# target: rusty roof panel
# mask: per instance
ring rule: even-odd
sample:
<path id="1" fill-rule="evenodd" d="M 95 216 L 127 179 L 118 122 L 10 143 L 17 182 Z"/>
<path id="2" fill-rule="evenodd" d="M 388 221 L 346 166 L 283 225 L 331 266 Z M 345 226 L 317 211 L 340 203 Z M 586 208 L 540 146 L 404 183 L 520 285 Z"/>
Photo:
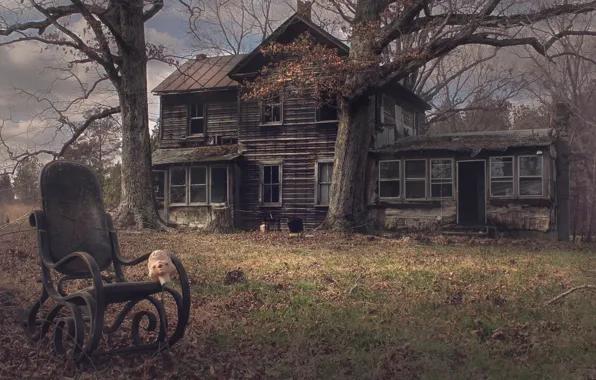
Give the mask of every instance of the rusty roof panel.
<path id="1" fill-rule="evenodd" d="M 207 89 L 231 87 L 235 87 L 239 84 L 227 76 L 230 71 L 245 55 L 241 54 L 238 55 L 232 55 L 202 58 L 203 59 L 193 59 L 188 61 L 178 68 L 154 89 L 153 92 L 158 93 L 170 93 L 190 91 L 199 91 Z"/>
<path id="2" fill-rule="evenodd" d="M 240 156 L 238 149 L 238 145 L 218 145 L 216 146 L 207 146 L 188 148 L 179 148 L 157 149 L 152 155 L 152 164 L 155 165 L 176 164 L 202 162 L 227 161 L 232 160 Z"/>

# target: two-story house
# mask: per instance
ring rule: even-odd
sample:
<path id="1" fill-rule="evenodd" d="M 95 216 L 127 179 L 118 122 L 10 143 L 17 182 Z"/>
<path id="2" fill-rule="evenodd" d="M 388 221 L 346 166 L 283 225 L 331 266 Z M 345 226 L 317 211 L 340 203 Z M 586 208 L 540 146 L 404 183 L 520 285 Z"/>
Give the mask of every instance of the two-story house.
<path id="1" fill-rule="evenodd" d="M 306 229 L 318 226 L 325 218 L 330 195 L 334 150 L 338 124 L 337 110 L 331 106 L 316 107 L 314 101 L 280 93 L 263 101 L 246 101 L 240 95 L 239 84 L 255 76 L 267 62 L 260 52 L 261 46 L 273 41 L 286 44 L 307 31 L 317 42 L 336 49 L 340 55 L 348 55 L 349 47 L 310 21 L 309 13 L 301 11 L 288 19 L 259 46 L 249 54 L 212 57 L 200 56 L 185 63 L 153 90 L 161 98 L 161 121 L 159 149 L 153 155 L 153 178 L 161 215 L 168 223 L 206 228 L 219 218 L 237 229 L 257 229 L 262 222 L 283 224 L 294 218 L 301 218 Z M 380 228 L 427 228 L 450 224 L 491 225 L 503 230 L 532 231 L 550 238 L 558 236 L 558 207 L 556 145 L 559 140 L 556 130 L 516 131 L 477 135 L 465 134 L 434 136 L 416 136 L 424 129 L 425 111 L 430 108 L 426 102 L 396 81 L 375 97 L 375 135 L 372 136 L 367 175 L 370 222 Z"/>

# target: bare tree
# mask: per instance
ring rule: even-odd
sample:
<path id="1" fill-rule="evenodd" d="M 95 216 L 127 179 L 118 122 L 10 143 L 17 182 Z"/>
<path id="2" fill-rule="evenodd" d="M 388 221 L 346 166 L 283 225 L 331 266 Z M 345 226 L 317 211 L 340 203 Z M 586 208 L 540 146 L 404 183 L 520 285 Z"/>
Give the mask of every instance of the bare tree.
<path id="1" fill-rule="evenodd" d="M 156 15 L 164 6 L 163 0 L 71 0 L 67 1 L 55 0 L 41 1 L 29 0 L 25 2 L 9 4 L 11 16 L 0 19 L 0 46 L 14 46 L 20 44 L 39 44 L 45 48 L 58 49 L 66 55 L 75 57 L 63 69 L 66 75 L 94 70 L 97 75 L 95 81 L 90 85 L 81 81 L 82 96 L 63 106 L 57 105 L 49 96 L 42 96 L 38 100 L 45 103 L 56 114 L 59 126 L 69 131 L 68 138 L 58 150 L 40 149 L 34 151 L 14 152 L 4 143 L 11 159 L 18 161 L 45 153 L 55 158 L 62 157 L 69 147 L 97 120 L 120 113 L 122 124 L 122 196 L 116 217 L 119 226 L 164 228 L 154 208 L 151 180 L 151 158 L 149 138 L 146 69 L 148 59 L 160 55 L 162 48 L 146 44 L 143 24 Z M 73 122 L 68 115 L 69 110 L 92 96 L 96 90 L 104 87 L 107 82 L 118 97 L 118 104 L 100 109 L 80 123 Z"/>
<path id="2" fill-rule="evenodd" d="M 351 0 L 343 2 L 329 0 L 330 4 L 343 15 L 349 8 L 355 16 L 345 19 L 349 24 L 350 55 L 346 58 L 338 57 L 336 51 L 318 46 L 304 37 L 297 42 L 281 46 L 275 45 L 263 50 L 267 55 L 292 54 L 297 58 L 273 64 L 251 84 L 250 97 L 263 97 L 288 85 L 304 91 L 318 91 L 322 88 L 332 89 L 339 97 L 340 119 L 336 146 L 330 205 L 324 227 L 344 230 L 365 224 L 364 184 L 365 168 L 361 163 L 366 161 L 373 125 L 371 121 L 371 96 L 381 91 L 383 87 L 395 81 L 404 80 L 410 75 L 436 59 L 451 54 L 459 48 L 471 45 L 482 45 L 496 47 L 531 46 L 536 53 L 547 57 L 550 48 L 565 36 L 582 34 L 586 31 L 569 30 L 546 33 L 531 27 L 562 15 L 592 13 L 596 8 L 596 1 L 566 2 L 551 4 L 519 4 L 502 0 L 440 1 L 413 0 L 396 2 L 391 0 Z M 399 47 L 395 56 L 387 60 L 384 54 L 391 45 Z M 317 70 L 313 73 L 314 63 Z"/>

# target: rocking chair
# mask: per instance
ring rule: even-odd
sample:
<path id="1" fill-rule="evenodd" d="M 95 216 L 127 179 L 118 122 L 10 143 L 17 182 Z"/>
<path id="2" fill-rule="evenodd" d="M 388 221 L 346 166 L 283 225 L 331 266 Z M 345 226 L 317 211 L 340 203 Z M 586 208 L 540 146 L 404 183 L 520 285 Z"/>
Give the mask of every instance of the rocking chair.
<path id="1" fill-rule="evenodd" d="M 77 361 L 97 355 L 125 352 L 152 351 L 161 351 L 169 348 L 182 338 L 189 319 L 190 307 L 190 288 L 186 273 L 179 259 L 172 254 L 171 259 L 177 271 L 182 295 L 167 284 L 163 286 L 158 282 L 126 282 L 121 267 L 136 265 L 147 261 L 150 254 L 128 261 L 121 257 L 117 237 L 111 217 L 104 208 L 100 184 L 92 171 L 83 165 L 66 161 L 55 161 L 46 165 L 41 172 L 40 185 L 43 210 L 35 211 L 30 215 L 29 223 L 37 229 L 43 288 L 40 298 L 23 318 L 24 327 L 33 340 L 40 340 L 54 327 L 54 351 L 60 355 L 69 354 Z M 133 344 L 128 347 L 111 348 L 108 342 L 106 350 L 98 350 L 103 334 L 110 334 L 119 330 L 128 315 L 140 301 L 148 301 L 158 313 L 142 310 L 133 314 L 130 329 Z M 175 328 L 169 329 L 162 291 L 170 294 L 175 301 L 177 312 L 177 322 Z M 92 286 L 68 294 L 63 287 L 66 281 L 90 279 Z M 104 317 L 108 305 L 126 303 L 111 325 L 104 325 Z M 49 298 L 56 303 L 44 317 L 41 312 L 42 306 Z M 106 276 L 101 273 L 109 268 L 112 263 L 114 276 Z M 53 285 L 52 270 L 63 276 Z M 64 345 L 65 336 L 72 340 L 72 347 L 66 349 Z M 140 336 L 141 324 L 145 320 L 145 338 Z M 162 293 L 161 301 L 152 295 Z"/>

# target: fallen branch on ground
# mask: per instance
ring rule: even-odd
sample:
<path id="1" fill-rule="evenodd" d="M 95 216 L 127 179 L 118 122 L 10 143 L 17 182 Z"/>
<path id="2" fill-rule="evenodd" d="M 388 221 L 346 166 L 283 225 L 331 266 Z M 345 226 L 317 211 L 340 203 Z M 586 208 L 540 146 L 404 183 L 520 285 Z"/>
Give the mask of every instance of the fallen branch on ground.
<path id="1" fill-rule="evenodd" d="M 578 286 L 570 289 L 562 293 L 544 304 L 544 306 L 547 306 L 568 295 L 578 290 L 585 289 L 595 289 L 596 291 L 596 285 L 581 285 L 583 286 Z"/>

